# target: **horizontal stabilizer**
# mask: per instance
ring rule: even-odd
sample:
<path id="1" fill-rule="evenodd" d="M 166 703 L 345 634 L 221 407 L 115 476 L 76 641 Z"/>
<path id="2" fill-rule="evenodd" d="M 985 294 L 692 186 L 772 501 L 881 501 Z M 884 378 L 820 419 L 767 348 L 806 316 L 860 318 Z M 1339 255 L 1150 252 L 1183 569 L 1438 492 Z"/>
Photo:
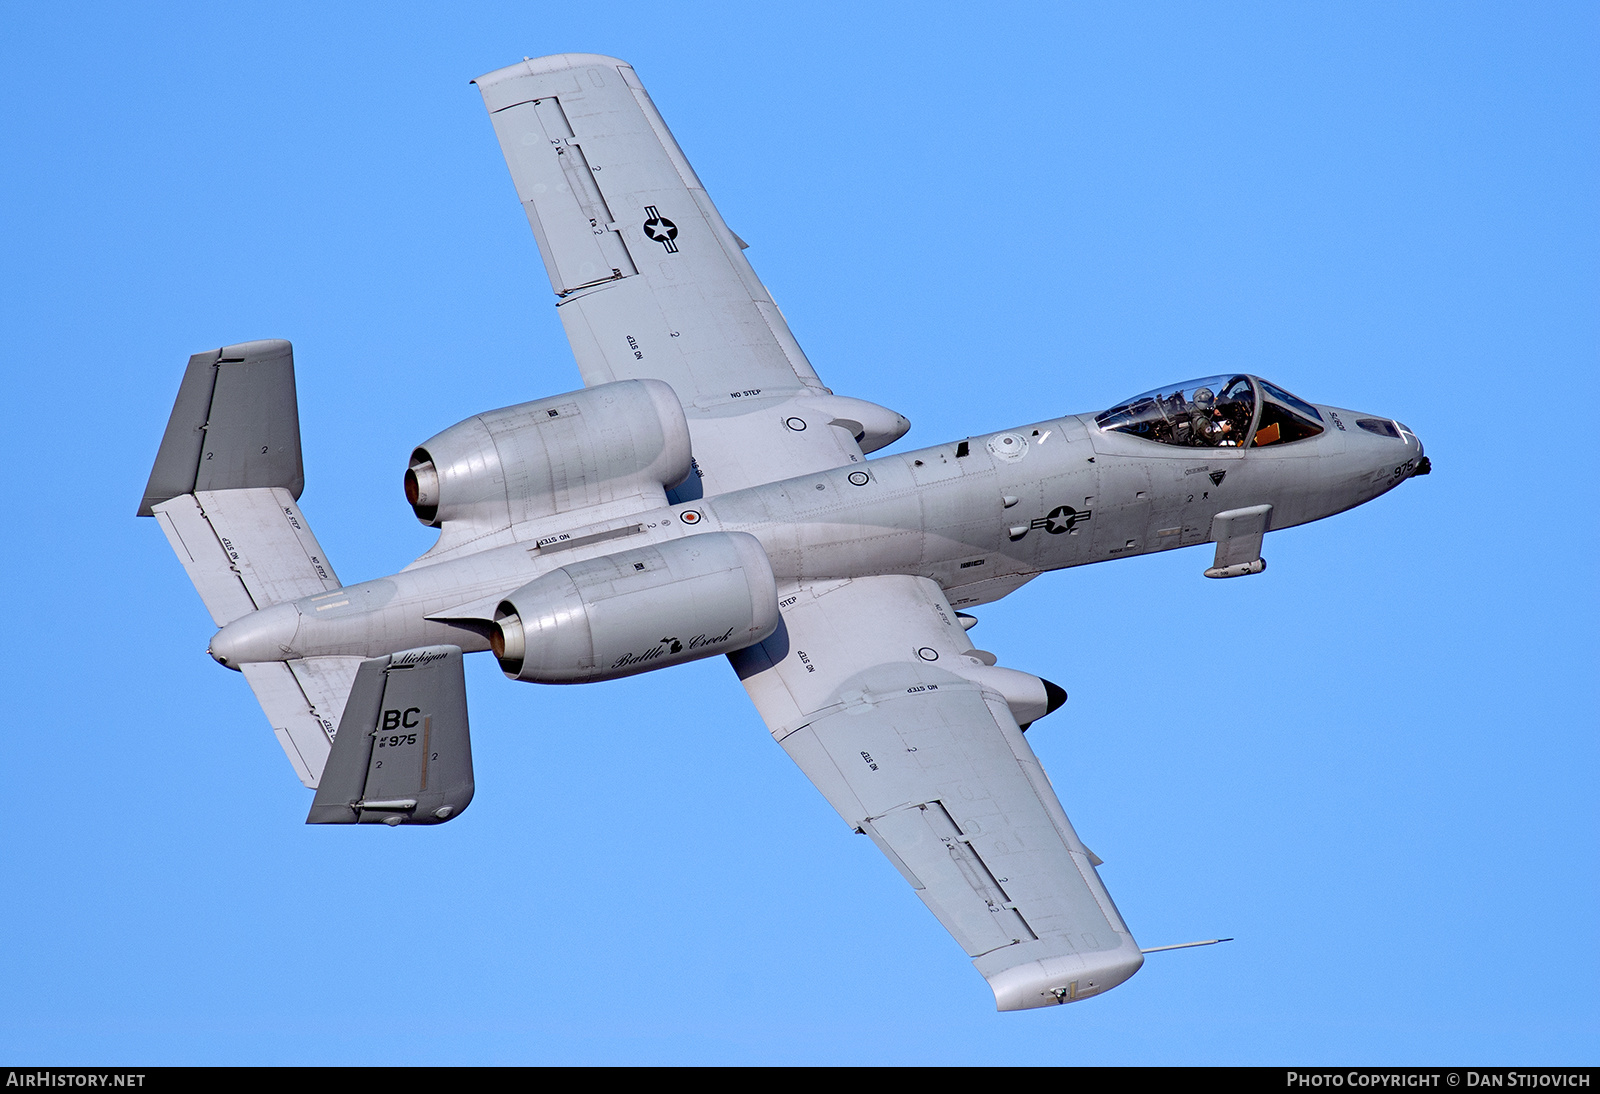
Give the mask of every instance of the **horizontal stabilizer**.
<path id="1" fill-rule="evenodd" d="M 182 495 L 157 504 L 153 512 L 216 624 L 221 626 L 266 606 L 340 588 L 339 580 L 288 490 L 277 487 L 213 491 Z"/>
<path id="2" fill-rule="evenodd" d="M 316 788 L 323 772 L 340 715 L 362 659 L 355 657 L 327 656 L 280 662 L 247 663 L 240 666 L 298 778 L 307 787 Z"/>
<path id="3" fill-rule="evenodd" d="M 249 342 L 191 357 L 138 514 L 156 518 L 216 625 L 223 626 L 265 607 L 340 588 L 339 580 L 296 503 L 304 485 L 291 345 L 285 340 Z M 361 659 L 353 657 L 315 657 L 240 666 L 299 779 L 308 787 L 318 786 L 340 714 Z"/>
<path id="4" fill-rule="evenodd" d="M 460 647 L 427 646 L 361 662 L 308 818 L 308 824 L 438 824 L 457 816 L 470 804 L 474 790 L 462 653 Z"/>
<path id="5" fill-rule="evenodd" d="M 154 506 L 179 496 L 199 491 L 281 487 L 297 500 L 303 490 L 304 481 L 291 343 L 283 340 L 261 340 L 194 355 L 190 360 L 137 515 L 152 516 Z"/>
<path id="6" fill-rule="evenodd" d="M 241 344 L 191 357 L 138 514 L 155 517 L 219 627 L 263 607 L 339 588 L 339 581 L 296 504 L 304 485 L 292 352 L 287 340 L 268 340 Z"/>

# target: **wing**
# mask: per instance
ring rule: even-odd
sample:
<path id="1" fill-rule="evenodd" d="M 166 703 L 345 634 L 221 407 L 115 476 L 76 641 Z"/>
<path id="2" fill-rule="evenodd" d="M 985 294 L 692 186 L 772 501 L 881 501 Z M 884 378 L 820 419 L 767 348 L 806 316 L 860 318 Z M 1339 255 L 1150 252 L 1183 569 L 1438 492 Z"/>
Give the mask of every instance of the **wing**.
<path id="1" fill-rule="evenodd" d="M 1138 971 L 1143 957 L 1095 871 L 1097 861 L 1076 835 L 996 683 L 1021 674 L 992 669 L 976 654 L 937 584 L 925 578 L 890 576 L 802 586 L 784 598 L 783 625 L 764 643 L 733 655 L 734 665 L 774 736 L 852 828 L 872 839 L 987 978 L 1002 1011 L 1071 1001 L 1108 990 Z"/>
<path id="2" fill-rule="evenodd" d="M 705 493 L 716 493 L 860 460 L 864 451 L 887 444 L 910 428 L 903 418 L 870 403 L 833 396 L 823 385 L 743 253 L 743 243 L 728 229 L 630 65 L 613 58 L 572 53 L 526 61 L 477 78 L 479 86 L 558 299 L 558 309 L 586 386 L 637 377 L 661 379 L 672 386 L 685 406 Z"/>

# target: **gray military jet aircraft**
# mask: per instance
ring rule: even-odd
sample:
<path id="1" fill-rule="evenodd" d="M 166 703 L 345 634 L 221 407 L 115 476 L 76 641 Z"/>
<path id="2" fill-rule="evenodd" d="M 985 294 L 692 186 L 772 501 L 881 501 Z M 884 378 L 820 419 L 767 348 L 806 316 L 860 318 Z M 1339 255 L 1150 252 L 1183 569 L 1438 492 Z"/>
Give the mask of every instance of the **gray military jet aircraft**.
<path id="1" fill-rule="evenodd" d="M 892 456 L 867 457 L 908 432 L 901 414 L 824 387 L 629 65 L 600 55 L 565 55 L 525 61 L 476 80 L 535 235 L 585 388 L 470 417 L 417 446 L 403 478 L 415 517 L 441 532 L 436 546 L 398 574 L 342 585 L 295 503 L 304 485 L 290 343 L 254 341 L 191 357 L 139 513 L 156 516 L 218 626 L 209 653 L 247 678 L 299 778 L 316 792 L 308 823 L 435 824 L 459 816 L 474 793 L 461 655 L 491 650 L 509 679 L 552 684 L 605 680 L 726 654 L 773 736 L 853 829 L 871 839 L 971 957 L 1004 1011 L 1068 1002 L 1105 992 L 1136 972 L 1144 959 L 1022 733 L 1065 701 L 1062 689 L 973 647 L 965 608 L 1000 599 L 1044 571 L 1214 542 L 1209 578 L 1261 573 L 1263 534 L 1346 511 L 1430 469 L 1417 435 L 1392 418 L 1310 403 L 1252 374 L 1221 375 L 1150 390 L 1101 413 L 1067 415 Z"/>

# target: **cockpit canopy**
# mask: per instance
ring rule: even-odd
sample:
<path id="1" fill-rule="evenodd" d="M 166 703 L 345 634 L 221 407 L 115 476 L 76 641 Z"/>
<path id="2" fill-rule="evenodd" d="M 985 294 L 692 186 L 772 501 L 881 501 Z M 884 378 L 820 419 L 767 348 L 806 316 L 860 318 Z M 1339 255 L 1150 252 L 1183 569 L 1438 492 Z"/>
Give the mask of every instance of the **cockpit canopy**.
<path id="1" fill-rule="evenodd" d="M 1101 430 L 1128 433 L 1147 440 L 1180 447 L 1257 447 L 1293 443 L 1322 433 L 1322 417 L 1314 406 L 1268 382 L 1246 374 L 1212 376 L 1145 392 L 1097 416 L 1096 421 Z"/>

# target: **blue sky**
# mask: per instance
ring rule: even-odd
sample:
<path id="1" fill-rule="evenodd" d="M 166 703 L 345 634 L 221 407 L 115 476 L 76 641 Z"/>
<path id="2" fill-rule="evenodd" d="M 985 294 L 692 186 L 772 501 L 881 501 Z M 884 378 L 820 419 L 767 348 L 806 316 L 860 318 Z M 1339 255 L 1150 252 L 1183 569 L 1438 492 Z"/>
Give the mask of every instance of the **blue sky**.
<path id="1" fill-rule="evenodd" d="M 0 1059 L 30 1063 L 1595 1063 L 1600 1010 L 1593 453 L 1600 315 L 1596 8 L 1587 4 L 843 5 L 625 4 L 44 6 L 10 4 L 0 45 L 0 278 L 10 423 L 8 826 L 0 847 Z M 478 792 L 470 813 L 437 830 L 321 830 L 242 680 L 204 657 L 212 626 L 154 523 L 132 517 L 188 354 L 252 338 L 295 342 L 308 483 L 301 505 L 346 581 L 394 571 L 431 542 L 404 504 L 399 480 L 412 445 L 473 412 L 571 389 L 580 383 L 472 77 L 530 54 L 604 52 L 631 60 L 829 386 L 898 409 L 914 422 L 902 449 L 1104 405 L 1171 380 L 1248 369 L 1313 400 L 1398 416 L 1422 435 L 1436 472 L 1348 515 L 1268 537 L 1262 577 L 1206 582 L 1204 548 L 1056 573 L 979 612 L 978 644 L 1067 687 L 1072 701 L 1028 734 L 1141 945 L 1233 934 L 1231 945 L 1155 956 L 1127 986 L 1073 1007 L 998 1016 L 983 980 L 868 842 L 851 834 L 769 738 L 724 660 L 575 689 L 512 684 L 484 657 L 468 660 Z"/>

